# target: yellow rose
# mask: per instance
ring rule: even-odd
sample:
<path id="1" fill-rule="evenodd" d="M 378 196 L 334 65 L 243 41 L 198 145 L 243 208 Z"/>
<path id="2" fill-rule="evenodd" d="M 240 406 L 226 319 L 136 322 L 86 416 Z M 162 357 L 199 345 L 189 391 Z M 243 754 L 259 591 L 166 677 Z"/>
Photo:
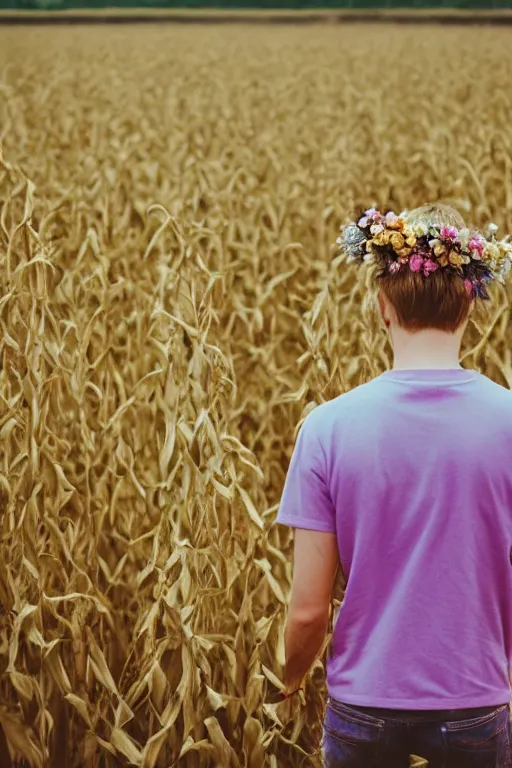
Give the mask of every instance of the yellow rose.
<path id="1" fill-rule="evenodd" d="M 397 232 L 393 232 L 390 238 L 390 242 L 394 250 L 397 252 L 402 249 L 405 245 L 405 241 L 403 236 Z"/>
<path id="2" fill-rule="evenodd" d="M 439 256 L 438 256 L 437 260 L 441 268 L 442 267 L 446 267 L 448 264 L 448 257 L 445 253 Z"/>
<path id="3" fill-rule="evenodd" d="M 385 230 L 385 231 L 378 233 L 370 242 L 376 245 L 380 246 L 388 244 L 391 233 Z"/>
<path id="4" fill-rule="evenodd" d="M 463 257 L 458 253 L 455 251 L 451 251 L 449 257 L 449 262 L 454 266 L 458 268 L 462 265 L 463 261 Z"/>

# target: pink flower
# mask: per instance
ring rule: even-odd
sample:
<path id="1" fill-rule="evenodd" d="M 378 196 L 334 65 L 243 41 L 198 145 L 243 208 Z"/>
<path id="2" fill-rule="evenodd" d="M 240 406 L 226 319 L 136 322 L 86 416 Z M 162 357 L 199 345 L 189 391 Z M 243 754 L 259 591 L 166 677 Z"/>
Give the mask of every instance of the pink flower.
<path id="1" fill-rule="evenodd" d="M 469 243 L 470 250 L 477 253 L 478 257 L 473 253 L 473 258 L 480 259 L 483 253 L 484 246 L 484 242 L 482 238 L 477 235 L 472 237 Z"/>
<path id="2" fill-rule="evenodd" d="M 465 287 L 467 292 L 470 297 L 473 297 L 473 284 L 470 279 L 465 279 L 464 282 Z"/>
<path id="3" fill-rule="evenodd" d="M 370 208 L 364 212 L 364 215 L 373 220 L 378 220 L 382 219 L 382 214 L 375 208 Z"/>
<path id="4" fill-rule="evenodd" d="M 422 269 L 424 262 L 423 258 L 420 254 L 416 253 L 411 256 L 409 260 L 409 264 L 410 270 L 414 272 L 418 272 Z"/>
<path id="5" fill-rule="evenodd" d="M 457 228 L 449 226 L 445 226 L 441 228 L 440 233 L 441 238 L 444 240 L 454 241 L 458 237 L 458 232 Z"/>
<path id="6" fill-rule="evenodd" d="M 429 258 L 426 258 L 423 264 L 423 271 L 425 275 L 426 276 L 427 276 L 431 273 L 436 271 L 439 267 L 439 264 Z"/>
<path id="7" fill-rule="evenodd" d="M 369 222 L 369 220 L 367 216 L 364 216 L 360 218 L 358 222 L 358 226 L 362 228 L 366 228 L 368 226 Z"/>
<path id="8" fill-rule="evenodd" d="M 392 262 L 389 266 L 389 272 L 392 274 L 396 274 L 401 268 L 401 263 L 398 261 L 394 261 L 396 262 Z"/>

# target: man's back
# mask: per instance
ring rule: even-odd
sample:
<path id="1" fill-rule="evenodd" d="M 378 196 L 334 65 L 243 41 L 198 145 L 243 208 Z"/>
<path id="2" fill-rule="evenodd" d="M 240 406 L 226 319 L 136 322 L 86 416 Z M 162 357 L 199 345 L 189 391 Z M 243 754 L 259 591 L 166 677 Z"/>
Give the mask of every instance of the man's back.
<path id="1" fill-rule="evenodd" d="M 512 659 L 512 567 L 509 556 L 512 543 L 512 393 L 475 372 L 458 369 L 437 370 L 394 370 L 312 411 L 301 429 L 285 486 L 277 521 L 304 528 L 336 532 L 342 567 L 348 581 L 344 600 L 337 620 L 328 667 L 329 695 L 349 704 L 400 709 L 452 709 L 498 705 L 510 700 L 509 669 Z"/>

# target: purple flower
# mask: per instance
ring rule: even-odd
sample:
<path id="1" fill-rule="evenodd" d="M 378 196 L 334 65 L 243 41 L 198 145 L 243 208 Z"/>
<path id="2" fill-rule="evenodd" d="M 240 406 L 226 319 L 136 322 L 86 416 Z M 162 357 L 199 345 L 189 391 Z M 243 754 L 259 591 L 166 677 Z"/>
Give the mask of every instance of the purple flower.
<path id="1" fill-rule="evenodd" d="M 445 226 L 441 228 L 440 233 L 441 238 L 444 240 L 455 241 L 458 236 L 458 229 L 454 227 L 450 226 Z"/>
<path id="2" fill-rule="evenodd" d="M 414 272 L 418 272 L 422 269 L 424 262 L 423 258 L 420 254 L 416 253 L 411 256 L 409 260 L 409 264 L 410 270 Z"/>
<path id="3" fill-rule="evenodd" d="M 425 275 L 426 276 L 427 276 L 431 273 L 436 271 L 439 267 L 439 264 L 429 258 L 426 258 L 423 264 L 423 271 Z"/>
<path id="4" fill-rule="evenodd" d="M 378 223 L 383 221 L 384 219 L 383 215 L 375 208 L 370 208 L 365 211 L 363 215 L 358 222 L 358 226 L 365 228 L 370 225 Z"/>
<path id="5" fill-rule="evenodd" d="M 370 208 L 364 212 L 364 216 L 365 216 L 369 219 L 370 223 L 380 223 L 384 221 L 384 216 L 380 211 L 375 208 Z"/>

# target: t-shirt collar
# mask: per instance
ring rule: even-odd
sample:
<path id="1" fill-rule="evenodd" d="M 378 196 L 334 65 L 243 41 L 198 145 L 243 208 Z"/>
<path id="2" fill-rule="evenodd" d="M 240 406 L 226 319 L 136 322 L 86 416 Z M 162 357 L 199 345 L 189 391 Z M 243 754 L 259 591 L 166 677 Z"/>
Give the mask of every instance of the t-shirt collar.
<path id="1" fill-rule="evenodd" d="M 404 383 L 421 384 L 438 384 L 442 385 L 459 384 L 470 382 L 475 380 L 478 376 L 478 372 L 458 367 L 460 368 L 430 369 L 392 369 L 380 375 L 382 379 Z"/>

